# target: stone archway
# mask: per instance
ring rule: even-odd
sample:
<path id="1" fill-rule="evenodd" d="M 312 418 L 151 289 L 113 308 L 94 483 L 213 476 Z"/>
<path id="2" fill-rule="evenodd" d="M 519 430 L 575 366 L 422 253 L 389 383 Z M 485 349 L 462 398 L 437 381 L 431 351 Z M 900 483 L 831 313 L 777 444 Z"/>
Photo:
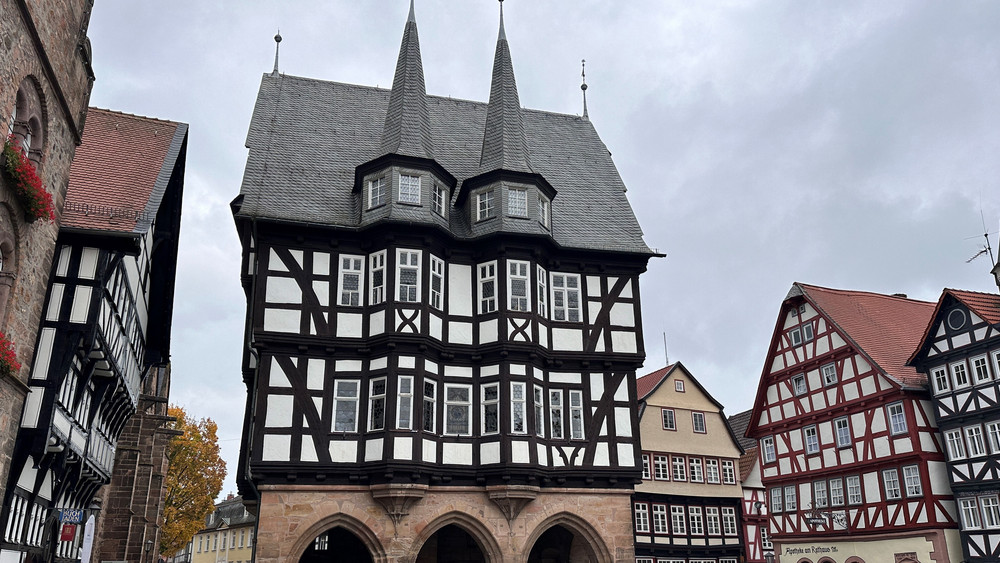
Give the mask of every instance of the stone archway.
<path id="1" fill-rule="evenodd" d="M 333 558 L 337 551 L 333 542 L 339 542 L 353 553 L 367 554 L 371 563 L 384 563 L 388 561 L 385 550 L 379 539 L 370 529 L 357 519 L 342 513 L 330 516 L 310 526 L 293 544 L 286 561 L 308 563 L 343 561 L 355 561 L 355 559 L 337 557 Z M 318 549 L 325 545 L 326 549 Z M 359 544 L 363 551 L 359 551 Z M 362 557 L 359 561 L 365 561 Z"/>
<path id="2" fill-rule="evenodd" d="M 299 563 L 333 563 L 337 562 L 364 563 L 374 563 L 371 554 L 363 541 L 345 528 L 338 526 L 318 534 L 299 559 Z"/>
<path id="3" fill-rule="evenodd" d="M 413 540 L 411 556 L 406 560 L 416 563 L 430 563 L 460 561 L 491 563 L 499 563 L 503 558 L 500 546 L 484 524 L 468 514 L 457 512 L 453 512 L 440 517 L 431 523 Z M 469 555 L 469 559 L 449 559 L 444 545 Z M 438 557 L 445 556 L 444 560 Z"/>
<path id="4" fill-rule="evenodd" d="M 568 513 L 559 513 L 548 518 L 537 527 L 526 542 L 523 561 L 527 563 L 560 563 L 565 562 L 614 563 L 614 560 L 604 541 L 593 527 L 578 516 Z"/>

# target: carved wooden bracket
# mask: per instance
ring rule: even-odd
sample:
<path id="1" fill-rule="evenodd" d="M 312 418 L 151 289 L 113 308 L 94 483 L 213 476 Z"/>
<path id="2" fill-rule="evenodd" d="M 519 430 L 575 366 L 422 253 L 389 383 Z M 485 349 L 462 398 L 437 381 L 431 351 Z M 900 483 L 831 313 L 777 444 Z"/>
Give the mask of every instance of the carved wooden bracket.
<path id="1" fill-rule="evenodd" d="M 523 485 L 498 485 L 494 486 L 488 486 L 487 490 L 490 500 L 496 504 L 504 515 L 510 525 L 524 507 L 536 498 L 540 489 L 539 487 Z"/>
<path id="2" fill-rule="evenodd" d="M 408 514 L 411 506 L 425 496 L 428 486 L 419 484 L 400 484 L 391 484 L 371 485 L 370 490 L 372 497 L 382 505 L 393 522 L 394 532 L 402 518 Z"/>

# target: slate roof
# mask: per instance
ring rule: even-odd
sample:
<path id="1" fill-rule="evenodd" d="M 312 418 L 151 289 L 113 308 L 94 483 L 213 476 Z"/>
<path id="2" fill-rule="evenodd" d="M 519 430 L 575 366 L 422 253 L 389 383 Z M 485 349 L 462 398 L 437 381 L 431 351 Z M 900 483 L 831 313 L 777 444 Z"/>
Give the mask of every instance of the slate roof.
<path id="1" fill-rule="evenodd" d="M 924 387 L 927 377 L 906 364 L 912 351 L 920 345 L 923 333 L 930 320 L 935 307 L 934 303 L 868 292 L 832 289 L 796 283 L 794 287 L 798 287 L 810 302 L 839 328 L 842 335 L 854 342 L 860 352 L 864 354 L 888 376 L 905 387 Z"/>
<path id="2" fill-rule="evenodd" d="M 391 92 L 383 133 L 381 150 L 382 154 L 398 154 L 429 159 L 433 158 L 433 149 L 417 27 L 412 0 L 411 0 L 409 16 L 405 26 Z"/>
<path id="3" fill-rule="evenodd" d="M 360 221 L 360 195 L 352 194 L 356 167 L 380 156 L 382 135 L 390 91 L 383 89 L 291 76 L 265 74 L 262 80 L 247 138 L 249 153 L 241 191 L 242 201 L 235 215 L 309 224 L 357 227 Z M 533 171 L 542 175 L 558 192 L 551 205 L 552 236 L 557 244 L 570 248 L 651 254 L 626 196 L 625 188 L 608 151 L 590 121 L 576 116 L 524 109 L 521 113 Z M 486 104 L 435 96 L 426 96 L 436 161 L 460 182 L 478 174 L 486 116 Z M 471 230 L 464 212 L 450 212 L 450 231 L 457 239 L 471 238 Z"/>
<path id="4" fill-rule="evenodd" d="M 745 434 L 751 420 L 753 410 L 751 409 L 729 416 L 728 419 L 729 424 L 741 447 L 747 451 L 757 446 L 757 441 L 752 438 L 746 437 Z"/>
<path id="5" fill-rule="evenodd" d="M 213 512 L 206 516 L 206 526 L 200 532 L 210 531 L 224 527 L 234 527 L 253 523 L 256 517 L 250 512 L 245 510 L 242 499 L 239 495 L 216 504 Z"/>
<path id="6" fill-rule="evenodd" d="M 522 172 L 532 172 L 531 165 L 527 149 L 519 99 L 508 42 L 506 38 L 503 22 L 502 3 L 501 4 L 500 26 L 495 54 L 490 93 L 480 163 L 480 171 L 485 172 L 500 169 Z"/>
<path id="7" fill-rule="evenodd" d="M 156 215 L 188 131 L 187 124 L 134 115 L 93 107 L 88 109 L 87 120 L 81 144 L 77 149 L 71 166 L 69 183 L 60 228 L 115 233 L 146 233 Z"/>

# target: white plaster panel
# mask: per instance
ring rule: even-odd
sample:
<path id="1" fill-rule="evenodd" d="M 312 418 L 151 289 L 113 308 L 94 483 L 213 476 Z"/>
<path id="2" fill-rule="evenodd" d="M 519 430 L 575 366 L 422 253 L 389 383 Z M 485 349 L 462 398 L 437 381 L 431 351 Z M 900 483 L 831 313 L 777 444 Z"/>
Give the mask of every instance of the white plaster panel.
<path id="1" fill-rule="evenodd" d="M 553 350 L 562 351 L 583 351 L 583 331 L 579 329 L 552 328 L 552 346 Z"/>
<path id="2" fill-rule="evenodd" d="M 337 313 L 337 337 L 360 338 L 363 336 L 363 315 L 354 313 Z"/>
<path id="3" fill-rule="evenodd" d="M 601 310 L 601 305 L 602 305 L 600 301 L 588 301 L 587 304 L 588 315 L 588 319 L 592 321 L 597 318 Z"/>
<path id="4" fill-rule="evenodd" d="M 534 379 L 536 379 L 540 381 L 544 381 L 544 372 L 545 371 L 540 368 L 532 366 L 533 371 L 533 375 Z"/>
<path id="5" fill-rule="evenodd" d="M 773 477 L 777 475 L 777 471 L 778 471 L 776 467 L 769 467 L 764 469 L 764 476 L 767 477 Z"/>
<path id="6" fill-rule="evenodd" d="M 269 259 L 268 261 L 270 270 L 276 272 L 288 272 L 287 268 L 278 256 L 273 248 L 269 250 Z"/>
<path id="7" fill-rule="evenodd" d="M 969 333 L 961 333 L 952 337 L 952 343 L 955 348 L 959 348 L 967 345 L 971 343 L 971 341 Z"/>
<path id="8" fill-rule="evenodd" d="M 304 254 L 302 250 L 294 249 L 290 249 L 289 251 L 291 255 L 298 265 L 302 268 L 304 261 Z"/>
<path id="9" fill-rule="evenodd" d="M 307 436 L 303 436 L 303 439 L 301 443 L 301 447 L 300 460 L 307 462 L 317 462 L 318 458 L 313 440 Z"/>
<path id="10" fill-rule="evenodd" d="M 316 275 L 330 275 L 330 254 L 325 252 L 313 252 L 313 273 Z"/>
<path id="11" fill-rule="evenodd" d="M 783 475 L 788 475 L 791 471 L 791 464 L 789 458 L 779 458 L 778 462 L 778 466 L 779 472 Z"/>
<path id="12" fill-rule="evenodd" d="M 499 375 L 500 370 L 498 365 L 489 365 L 487 366 L 483 366 L 480 370 L 480 375 L 484 377 L 494 376 Z"/>
<path id="13" fill-rule="evenodd" d="M 885 416 L 884 415 L 884 409 L 878 408 L 874 410 L 872 418 L 871 427 L 871 431 L 874 433 L 878 433 L 883 432 L 887 429 Z"/>
<path id="14" fill-rule="evenodd" d="M 473 341 L 472 336 L 472 323 L 466 322 L 459 322 L 451 321 L 449 324 L 449 341 L 454 344 L 466 344 L 471 345 Z"/>
<path id="15" fill-rule="evenodd" d="M 490 442 L 488 443 L 484 443 L 480 445 L 480 464 L 495 464 L 500 462 L 500 442 Z"/>
<path id="16" fill-rule="evenodd" d="M 424 371 L 433 375 L 438 375 L 440 367 L 437 363 L 430 360 L 424 359 Z"/>
<path id="17" fill-rule="evenodd" d="M 435 314 L 429 314 L 429 335 L 433 338 L 440 341 L 443 340 L 443 319 L 439 316 Z"/>
<path id="18" fill-rule="evenodd" d="M 828 422 L 823 422 L 817 425 L 818 433 L 820 440 L 822 444 L 833 444 L 834 441 L 833 436 L 833 432 L 832 423 Z"/>
<path id="19" fill-rule="evenodd" d="M 335 369 L 337 373 L 350 372 L 358 372 L 362 371 L 362 362 L 359 360 L 336 360 Z M 371 369 L 378 369 L 386 367 L 386 357 L 371 360 Z"/>
<path id="20" fill-rule="evenodd" d="M 775 422 L 779 421 L 783 419 L 781 412 L 781 409 L 777 406 L 773 406 L 769 408 L 770 421 Z"/>
<path id="21" fill-rule="evenodd" d="M 277 360 L 277 358 L 272 356 L 271 361 L 271 367 L 269 377 L 269 385 L 273 387 L 290 388 L 291 386 L 290 382 L 287 376 Z"/>
<path id="22" fill-rule="evenodd" d="M 867 396 L 875 393 L 877 389 L 873 376 L 867 376 L 862 378 L 860 383 L 861 387 L 861 391 L 863 396 Z"/>
<path id="23" fill-rule="evenodd" d="M 792 418 L 795 414 L 794 404 L 790 402 L 782 403 L 782 412 L 785 418 Z"/>
<path id="24" fill-rule="evenodd" d="M 836 448 L 826 448 L 822 450 L 823 463 L 824 467 L 834 467 L 838 464 L 837 453 Z"/>
<path id="25" fill-rule="evenodd" d="M 313 358 L 299 361 L 307 361 L 307 388 L 311 390 L 322 390 L 325 377 L 325 361 L 321 359 Z"/>
<path id="26" fill-rule="evenodd" d="M 286 310 L 266 308 L 264 312 L 264 330 L 275 332 L 299 332 L 301 317 L 300 311 L 296 310 Z"/>
<path id="27" fill-rule="evenodd" d="M 812 408 L 806 410 L 821 410 L 827 407 L 825 394 L 821 391 L 811 395 L 813 402 Z"/>
<path id="28" fill-rule="evenodd" d="M 862 478 L 864 493 L 864 499 L 866 503 L 873 504 L 881 501 L 881 494 L 879 482 L 878 472 L 871 472 L 863 474 Z"/>
<path id="29" fill-rule="evenodd" d="M 591 398 L 592 397 L 596 399 L 602 397 L 604 392 L 604 378 L 600 376 L 590 377 Z"/>
<path id="30" fill-rule="evenodd" d="M 51 321 L 58 321 L 60 312 L 62 305 L 65 285 L 60 283 L 52 283 L 51 288 L 49 302 L 46 314 L 46 320 Z"/>
<path id="31" fill-rule="evenodd" d="M 921 450 L 925 452 L 935 452 L 939 450 L 933 436 L 931 433 L 924 432 L 920 432 L 919 437 L 921 445 Z"/>
<path id="32" fill-rule="evenodd" d="M 431 440 L 423 439 L 422 442 L 422 461 L 429 463 L 437 463 L 437 443 Z"/>
<path id="33" fill-rule="evenodd" d="M 511 463 L 530 463 L 530 443 L 523 441 L 511 441 Z"/>
<path id="34" fill-rule="evenodd" d="M 785 366 L 782 355 L 775 355 L 773 359 L 771 369 L 771 373 L 773 373 L 782 370 Z"/>
<path id="35" fill-rule="evenodd" d="M 273 435 L 265 434 L 263 441 L 261 453 L 262 453 L 262 461 L 288 461 L 290 456 L 290 441 L 291 437 L 287 435 Z"/>
<path id="36" fill-rule="evenodd" d="M 53 351 L 55 331 L 54 328 L 48 327 L 41 330 L 35 356 L 36 361 L 32 367 L 32 379 L 46 379 L 47 377 Z"/>
<path id="37" fill-rule="evenodd" d="M 886 436 L 881 436 L 873 439 L 872 442 L 876 458 L 882 458 L 891 455 L 891 450 L 889 444 L 889 438 Z"/>
<path id="38" fill-rule="evenodd" d="M 471 316 L 473 311 L 472 288 L 472 269 L 470 265 L 458 264 L 449 264 L 448 271 L 448 310 L 450 314 L 462 316 Z"/>
<path id="39" fill-rule="evenodd" d="M 443 464 L 465 465 L 471 465 L 473 452 L 472 448 L 472 444 L 464 443 L 446 443 L 443 444 L 442 461 Z"/>
<path id="40" fill-rule="evenodd" d="M 974 331 L 976 341 L 981 341 L 985 339 L 989 327 L 984 326 Z"/>
<path id="41" fill-rule="evenodd" d="M 822 468 L 822 461 L 819 457 L 814 456 L 807 458 L 808 470 L 813 471 L 818 470 Z"/>
<path id="42" fill-rule="evenodd" d="M 509 366 L 509 370 L 512 375 L 522 375 L 522 376 L 526 375 L 526 366 L 522 364 L 512 364 Z"/>
<path id="43" fill-rule="evenodd" d="M 369 319 L 369 336 L 381 334 L 385 332 L 385 310 L 381 310 L 370 314 Z"/>
<path id="44" fill-rule="evenodd" d="M 325 307 L 329 306 L 330 300 L 330 284 L 326 281 L 312 281 L 312 289 L 317 299 L 320 306 Z"/>
<path id="45" fill-rule="evenodd" d="M 601 297 L 601 285 L 599 276 L 586 276 L 587 292 L 588 297 L 592 297 L 597 298 Z M 611 278 L 608 281 L 610 287 L 614 284 Z"/>
<path id="46" fill-rule="evenodd" d="M 536 443 L 536 450 L 537 460 L 538 465 L 543 465 L 547 466 L 550 465 L 549 460 L 548 453 L 548 449 L 545 445 L 541 443 Z M 598 447 L 599 450 L 600 443 Z"/>
<path id="47" fill-rule="evenodd" d="M 566 465 L 566 464 L 561 455 L 558 447 L 553 447 L 553 451 L 551 453 L 552 467 L 562 467 Z"/>
<path id="48" fill-rule="evenodd" d="M 842 381 L 846 381 L 852 379 L 856 376 L 854 369 L 854 364 L 849 361 L 844 361 L 842 365 L 842 371 L 840 375 Z"/>
<path id="49" fill-rule="evenodd" d="M 821 355 L 825 354 L 830 351 L 830 346 L 829 342 L 827 338 L 820 338 L 816 340 L 816 354 Z"/>
<path id="50" fill-rule="evenodd" d="M 267 396 L 267 400 L 266 419 L 265 426 L 275 428 L 286 428 L 292 426 L 293 419 L 292 415 L 294 400 L 292 396 L 288 395 L 276 395 L 272 394 Z"/>
<path id="51" fill-rule="evenodd" d="M 45 388 L 32 386 L 25 401 L 22 419 L 21 426 L 25 428 L 37 428 L 42 401 L 45 393 Z"/>
<path id="52" fill-rule="evenodd" d="M 617 443 L 618 465 L 622 467 L 631 467 L 635 466 L 634 451 L 633 445 L 629 443 Z"/>
<path id="53" fill-rule="evenodd" d="M 399 368 L 410 369 L 415 369 L 416 365 L 416 357 L 404 355 L 405 356 L 399 356 L 397 360 L 397 364 Z"/>
<path id="54" fill-rule="evenodd" d="M 799 451 L 803 449 L 803 445 L 801 432 L 794 430 L 788 433 L 788 437 L 789 447 L 791 451 Z"/>
<path id="55" fill-rule="evenodd" d="M 631 437 L 632 433 L 630 413 L 630 409 L 626 407 L 615 407 L 615 422 L 616 434 L 620 437 Z"/>
<path id="56" fill-rule="evenodd" d="M 383 457 L 383 448 L 384 440 L 381 438 L 377 438 L 373 439 L 365 440 L 365 462 L 380 461 Z"/>
<path id="57" fill-rule="evenodd" d="M 624 286 L 620 296 L 627 299 L 632 298 L 633 294 L 633 288 L 634 280 L 630 279 L 628 283 Z"/>
<path id="58" fill-rule="evenodd" d="M 86 323 L 89 312 L 91 295 L 92 295 L 92 288 L 84 286 L 77 286 L 75 290 L 70 315 L 69 321 L 75 323 Z"/>
<path id="59" fill-rule="evenodd" d="M 628 401 L 628 377 L 621 379 L 619 386 L 615 392 L 614 399 L 621 402 Z"/>
<path id="60" fill-rule="evenodd" d="M 820 379 L 819 370 L 811 370 L 806 374 L 806 378 L 808 382 L 808 389 L 817 389 L 822 388 L 822 383 Z"/>
<path id="61" fill-rule="evenodd" d="M 859 396 L 857 384 L 853 383 L 843 383 L 842 385 L 845 401 L 851 401 L 857 399 Z"/>
<path id="62" fill-rule="evenodd" d="M 538 344 L 543 348 L 549 348 L 549 331 L 548 326 L 543 323 L 538 323 Z"/>
<path id="63" fill-rule="evenodd" d="M 611 331 L 613 351 L 617 353 L 636 353 L 637 351 L 636 333 L 629 331 Z"/>
<path id="64" fill-rule="evenodd" d="M 331 461 L 335 463 L 353 463 L 357 461 L 358 442 L 353 440 L 335 440 L 330 442 L 329 447 L 330 451 Z"/>
<path id="65" fill-rule="evenodd" d="M 895 453 L 898 454 L 904 453 L 908 453 L 913 451 L 913 445 L 912 441 L 905 437 L 903 438 L 897 438 L 892 441 L 892 445 Z"/>
<path id="66" fill-rule="evenodd" d="M 67 276 L 69 264 L 71 257 L 72 246 L 62 246 L 60 250 L 57 265 L 56 276 L 63 277 Z"/>
<path id="67" fill-rule="evenodd" d="M 302 304 L 302 292 L 295 280 L 292 278 L 271 276 L 266 279 L 266 285 L 265 298 L 268 303 L 292 304 Z"/>
<path id="68" fill-rule="evenodd" d="M 854 450 L 849 448 L 844 449 L 840 450 L 840 454 L 841 464 L 845 465 L 850 464 L 855 462 L 855 454 Z"/>
<path id="69" fill-rule="evenodd" d="M 604 342 L 603 330 L 597 330 L 594 339 L 595 343 L 594 350 L 595 352 L 602 353 L 606 351 L 606 348 Z"/>
<path id="70" fill-rule="evenodd" d="M 845 340 L 837 333 L 835 332 L 831 334 L 832 348 L 835 350 L 840 348 L 846 345 Z"/>
<path id="71" fill-rule="evenodd" d="M 549 377 L 549 381 L 555 383 L 568 383 L 579 384 L 582 380 L 582 374 L 578 373 L 564 373 L 550 372 Z"/>
<path id="72" fill-rule="evenodd" d="M 935 495 L 951 495 L 951 490 L 947 474 L 947 467 L 946 463 L 938 461 L 928 461 L 927 464 L 929 479 L 931 483 L 931 493 Z"/>
<path id="73" fill-rule="evenodd" d="M 447 377 L 464 377 L 469 378 L 473 377 L 473 369 L 469 366 L 458 366 L 446 365 L 444 368 L 444 375 Z"/>
<path id="74" fill-rule="evenodd" d="M 768 386 L 766 394 L 767 402 L 771 404 L 777 403 L 779 399 L 778 394 L 778 389 L 777 385 L 773 384 Z"/>

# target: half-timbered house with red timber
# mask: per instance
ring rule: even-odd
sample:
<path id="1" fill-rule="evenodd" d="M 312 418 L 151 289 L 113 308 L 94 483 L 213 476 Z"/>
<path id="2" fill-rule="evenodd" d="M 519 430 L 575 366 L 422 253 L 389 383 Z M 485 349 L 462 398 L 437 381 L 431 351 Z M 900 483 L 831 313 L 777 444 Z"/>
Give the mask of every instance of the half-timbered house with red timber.
<path id="1" fill-rule="evenodd" d="M 961 517 L 961 534 L 965 560 L 972 562 L 1000 562 L 1000 387 L 1000 295 L 945 289 L 940 297 L 922 340 L 908 363 L 928 377 L 938 423 L 947 450 L 949 474 Z"/>
<path id="2" fill-rule="evenodd" d="M 323 561 L 332 549 L 353 561 L 620 561 L 634 559 L 630 495 L 641 474 L 634 373 L 644 360 L 638 279 L 652 253 L 645 243 L 608 150 L 587 118 L 520 108 L 502 13 L 488 104 L 426 95 L 414 12 L 411 4 L 391 90 L 271 73 L 263 77 L 247 140 L 249 155 L 241 192 L 232 205 L 243 250 L 243 280 L 248 302 L 244 378 L 249 392 L 238 480 L 241 495 L 259 511 L 256 562 Z"/>
<path id="3" fill-rule="evenodd" d="M 0 517 L 0 562 L 34 560 L 68 562 L 80 559 L 83 529 L 79 524 L 94 525 L 101 516 L 100 507 L 90 505 L 99 489 L 111 480 L 118 439 L 131 416 L 151 401 L 139 391 L 150 378 L 158 379 L 169 361 L 172 310 L 188 125 L 90 107 L 83 141 L 75 153 L 39 332 L 26 401 L 14 450 L 13 463 Z M 147 540 L 157 541 L 156 513 L 140 527 Z M 132 482 L 139 490 L 144 486 L 140 474 Z M 146 487 L 155 478 L 146 474 Z"/>
<path id="4" fill-rule="evenodd" d="M 766 493 L 761 477 L 757 440 L 744 436 L 752 414 L 752 409 L 730 416 L 728 420 L 731 428 L 744 452 L 739 461 L 738 475 L 742 492 L 742 518 L 741 537 L 744 547 L 744 561 L 748 563 L 764 563 L 768 556 L 773 557 L 773 545 L 770 538 L 769 520 Z"/>
<path id="5" fill-rule="evenodd" d="M 736 563 L 743 553 L 740 529 L 741 490 L 737 476 L 739 458 L 743 452 L 729 426 L 722 407 L 681 363 L 678 362 L 637 379 L 637 393 L 639 400 L 639 432 L 642 444 L 642 482 L 636 486 L 633 498 L 636 563 L 698 563 L 703 562 Z"/>
<path id="6" fill-rule="evenodd" d="M 906 364 L 932 314 L 935 305 L 900 296 L 832 289 L 795 283 L 782 303 L 760 381 L 747 435 L 758 440 L 763 484 L 767 490 L 775 554 L 781 563 L 871 563 L 885 561 L 956 563 L 961 560 L 956 507 L 949 485 L 944 454 L 939 440 L 925 377 Z"/>

